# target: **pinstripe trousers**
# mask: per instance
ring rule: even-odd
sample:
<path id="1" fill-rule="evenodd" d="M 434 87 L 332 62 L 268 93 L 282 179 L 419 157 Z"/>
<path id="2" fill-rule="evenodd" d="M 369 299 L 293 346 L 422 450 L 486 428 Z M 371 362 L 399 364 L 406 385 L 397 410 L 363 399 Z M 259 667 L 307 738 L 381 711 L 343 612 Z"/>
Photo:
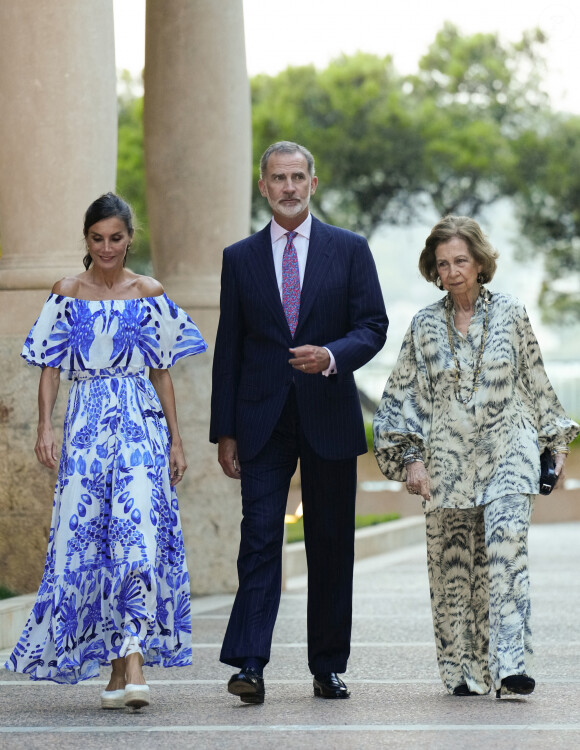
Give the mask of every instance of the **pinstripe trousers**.
<path id="1" fill-rule="evenodd" d="M 426 514 L 427 552 L 433 622 L 439 671 L 443 682 L 450 693 L 463 683 L 472 691 L 483 694 L 500 687 L 502 678 L 515 674 L 531 674 L 533 654 L 531 641 L 528 563 L 528 532 L 533 506 L 533 496 L 514 494 L 493 501 L 486 505 L 471 509 L 438 509 Z"/>
<path id="2" fill-rule="evenodd" d="M 309 667 L 312 673 L 345 672 L 350 651 L 354 549 L 354 525 L 357 457 L 334 461 L 321 458 L 312 450 L 301 429 L 294 392 L 292 388 L 274 432 L 264 448 L 254 459 L 241 462 L 242 519 L 238 569 L 239 585 L 222 646 L 220 661 L 241 668 L 248 657 L 258 657 L 266 663 L 270 660 L 271 641 L 281 595 L 281 573 L 284 518 L 290 482 L 300 459 L 305 541 L 308 569 L 307 637 Z"/>

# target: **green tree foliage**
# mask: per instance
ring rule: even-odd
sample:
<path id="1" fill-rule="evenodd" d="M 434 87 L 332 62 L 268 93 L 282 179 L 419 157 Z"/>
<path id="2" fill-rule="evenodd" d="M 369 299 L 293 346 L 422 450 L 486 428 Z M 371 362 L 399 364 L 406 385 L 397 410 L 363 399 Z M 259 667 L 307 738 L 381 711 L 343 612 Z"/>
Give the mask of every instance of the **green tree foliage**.
<path id="1" fill-rule="evenodd" d="M 321 188 L 313 202 L 316 210 L 327 219 L 370 235 L 380 224 L 406 222 L 428 205 L 441 215 L 452 212 L 476 215 L 486 206 L 515 191 L 516 158 L 512 142 L 547 103 L 541 88 L 541 47 L 545 40 L 540 31 L 527 33 L 518 44 L 504 43 L 494 33 L 463 36 L 453 24 L 445 24 L 419 65 L 418 74 L 402 78 L 395 69 L 391 58 L 359 53 L 333 61 L 320 73 L 312 67 L 290 68 L 274 77 L 258 76 L 252 82 L 253 142 L 256 157 L 274 140 L 285 139 L 306 143 L 316 156 Z M 253 202 L 255 216 L 259 216 L 264 203 L 256 189 Z"/>
<path id="2" fill-rule="evenodd" d="M 517 205 L 522 231 L 521 252 L 523 256 L 542 254 L 544 261 L 544 276 L 540 298 L 540 302 L 545 322 L 579 322 L 580 315 L 580 117 L 548 112 L 539 127 L 523 134 L 515 145 L 518 155 L 519 171 L 517 175 Z"/>
<path id="3" fill-rule="evenodd" d="M 409 198 L 416 190 L 422 170 L 421 155 L 422 147 L 414 103 L 404 91 L 403 80 L 394 69 L 391 58 L 359 53 L 351 57 L 343 56 L 318 73 L 313 66 L 291 67 L 274 77 L 259 75 L 252 80 L 252 115 L 254 162 L 273 140 L 290 140 L 303 143 L 315 154 L 321 189 L 313 198 L 315 211 L 324 218 L 368 235 L 383 223 L 396 223 L 408 220 L 413 215 L 413 205 Z M 265 202 L 254 187 L 253 214 L 259 223 Z M 257 165 L 254 175 L 254 186 L 259 176 Z"/>
<path id="4" fill-rule="evenodd" d="M 517 154 L 513 148 L 514 138 L 534 120 L 547 104 L 547 99 L 541 88 L 541 46 L 546 40 L 540 31 L 526 33 L 518 44 L 502 43 L 496 34 L 478 34 L 463 37 L 456 27 L 447 23 L 439 33 L 427 53 L 420 61 L 418 74 L 409 78 L 418 103 L 424 170 L 422 189 L 427 193 L 439 215 L 454 213 L 477 216 L 485 206 L 514 192 L 513 172 L 517 167 Z"/>
<path id="5" fill-rule="evenodd" d="M 544 34 L 538 30 L 524 34 L 518 43 L 503 42 L 497 34 L 462 35 L 454 25 L 445 24 L 423 57 L 415 75 L 400 76 L 391 58 L 362 53 L 340 57 L 319 72 L 314 66 L 290 67 L 276 76 L 258 75 L 251 82 L 254 165 L 252 211 L 254 228 L 262 225 L 270 213 L 257 188 L 259 157 L 271 142 L 284 139 L 305 143 L 315 155 L 320 185 L 312 201 L 315 213 L 326 220 L 370 236 L 380 225 L 405 223 L 425 213 L 460 213 L 478 217 L 486 207 L 507 195 L 518 206 L 522 241 L 529 253 L 543 253 L 546 271 L 541 301 L 549 317 L 580 319 L 580 296 L 570 280 L 580 278 L 580 118 L 553 113 L 542 87 Z M 144 99 L 127 76 L 119 100 L 119 151 L 118 190 L 132 203 L 143 226 L 131 264 L 137 270 L 148 272 L 149 240 L 146 217 L 142 119 Z"/>

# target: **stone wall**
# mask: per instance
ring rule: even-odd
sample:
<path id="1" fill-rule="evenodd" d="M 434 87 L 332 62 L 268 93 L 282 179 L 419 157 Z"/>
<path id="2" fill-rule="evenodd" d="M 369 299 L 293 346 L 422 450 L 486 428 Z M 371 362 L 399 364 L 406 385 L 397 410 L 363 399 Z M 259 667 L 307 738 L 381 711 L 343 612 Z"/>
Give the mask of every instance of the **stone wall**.
<path id="1" fill-rule="evenodd" d="M 20 354 L 24 340 L 47 295 L 45 291 L 32 292 L 0 292 L 0 318 L 3 334 L 0 338 L 0 361 L 2 365 L 2 376 L 0 380 L 0 518 L 0 583 L 19 593 L 34 591 L 38 587 L 43 571 L 50 525 L 56 472 L 41 466 L 34 455 L 37 421 L 37 393 L 40 370 L 25 363 Z M 60 446 L 68 386 L 61 383 L 61 390 L 54 414 L 54 424 Z"/>

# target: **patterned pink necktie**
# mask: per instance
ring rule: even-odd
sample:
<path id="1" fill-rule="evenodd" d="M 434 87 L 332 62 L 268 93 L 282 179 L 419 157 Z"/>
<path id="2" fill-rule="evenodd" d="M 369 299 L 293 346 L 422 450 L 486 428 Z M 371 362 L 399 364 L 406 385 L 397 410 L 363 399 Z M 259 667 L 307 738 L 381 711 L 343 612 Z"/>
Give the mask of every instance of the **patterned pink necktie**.
<path id="1" fill-rule="evenodd" d="M 298 320 L 300 303 L 300 280 L 297 253 L 293 243 L 293 239 L 298 233 L 291 231 L 287 233 L 288 239 L 284 250 L 282 264 L 282 298 L 283 308 L 292 336 L 294 336 Z"/>

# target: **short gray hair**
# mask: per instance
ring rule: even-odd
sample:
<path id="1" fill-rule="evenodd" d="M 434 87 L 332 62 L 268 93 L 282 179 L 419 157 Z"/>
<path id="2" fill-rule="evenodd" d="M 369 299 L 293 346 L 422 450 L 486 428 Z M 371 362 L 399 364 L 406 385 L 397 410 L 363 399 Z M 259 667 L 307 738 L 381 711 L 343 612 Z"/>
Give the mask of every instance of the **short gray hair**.
<path id="1" fill-rule="evenodd" d="M 314 158 L 310 151 L 303 146 L 293 142 L 287 141 L 279 141 L 269 146 L 263 154 L 260 160 L 260 176 L 262 179 L 266 171 L 269 158 L 274 153 L 292 154 L 298 152 L 304 156 L 307 162 L 308 172 L 311 178 L 315 173 L 315 169 Z"/>
<path id="2" fill-rule="evenodd" d="M 481 274 L 483 283 L 490 282 L 495 273 L 498 254 L 491 245 L 478 223 L 470 217 L 462 216 L 446 215 L 433 227 L 430 234 L 427 238 L 419 260 L 419 270 L 425 279 L 436 284 L 439 276 L 436 265 L 436 250 L 439 245 L 447 242 L 456 237 L 463 240 L 466 244 L 471 255 L 478 264 L 482 266 Z"/>

